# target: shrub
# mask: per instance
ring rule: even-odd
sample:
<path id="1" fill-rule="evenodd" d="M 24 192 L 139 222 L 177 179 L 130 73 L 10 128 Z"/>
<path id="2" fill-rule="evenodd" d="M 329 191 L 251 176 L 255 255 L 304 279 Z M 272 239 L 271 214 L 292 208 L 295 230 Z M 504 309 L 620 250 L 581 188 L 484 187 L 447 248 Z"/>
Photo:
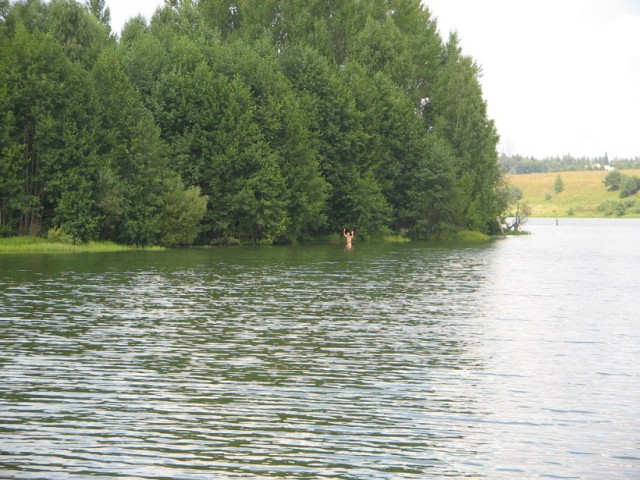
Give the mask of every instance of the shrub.
<path id="1" fill-rule="evenodd" d="M 611 209 L 610 205 L 612 202 L 608 200 L 598 205 L 597 210 L 598 211 L 608 216 L 609 215 L 611 214 Z"/>
<path id="2" fill-rule="evenodd" d="M 510 192 L 511 202 L 515 203 L 523 199 L 523 193 L 521 188 L 516 186 L 510 188 Z"/>
<path id="3" fill-rule="evenodd" d="M 614 170 L 607 174 L 603 180 L 603 182 L 608 190 L 614 191 L 619 189 L 622 182 L 624 176 L 617 170 Z"/>
<path id="4" fill-rule="evenodd" d="M 628 213 L 636 214 L 640 214 L 640 204 L 636 203 L 638 202 L 633 201 L 631 205 L 628 207 L 627 212 Z"/>
<path id="5" fill-rule="evenodd" d="M 620 185 L 620 198 L 624 198 L 635 194 L 640 188 L 640 177 L 634 176 L 633 177 L 629 176 L 624 176 Z"/>
<path id="6" fill-rule="evenodd" d="M 615 215 L 618 216 L 622 216 L 626 214 L 629 207 L 633 206 L 635 202 L 627 200 L 628 201 L 613 201 L 609 200 L 604 202 L 598 206 L 598 211 L 603 213 L 607 216 Z"/>
<path id="7" fill-rule="evenodd" d="M 556 177 L 554 184 L 554 191 L 557 195 L 558 194 L 565 190 L 564 189 L 564 184 L 562 180 L 560 175 L 558 174 Z"/>
<path id="8" fill-rule="evenodd" d="M 73 236 L 65 231 L 64 227 L 54 227 L 49 229 L 47 233 L 47 239 L 53 242 L 61 243 L 66 244 L 74 244 L 81 243 L 78 239 Z"/>
<path id="9" fill-rule="evenodd" d="M 12 227 L 8 225 L 0 225 L 0 238 L 7 237 L 9 237 L 13 235 L 14 231 Z"/>

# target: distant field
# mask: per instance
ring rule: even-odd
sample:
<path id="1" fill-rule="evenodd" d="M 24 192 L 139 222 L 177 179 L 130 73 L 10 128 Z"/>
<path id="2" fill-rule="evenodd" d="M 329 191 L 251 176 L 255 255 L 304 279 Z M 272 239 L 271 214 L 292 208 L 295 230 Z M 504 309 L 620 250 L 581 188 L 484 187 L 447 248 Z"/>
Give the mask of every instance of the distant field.
<path id="1" fill-rule="evenodd" d="M 619 192 L 610 192 L 606 190 L 603 181 L 608 172 L 604 171 L 578 171 L 576 172 L 560 172 L 537 174 L 513 175 L 508 176 L 509 183 L 520 188 L 524 194 L 523 198 L 532 206 L 532 216 L 539 217 L 564 217 L 572 215 L 578 217 L 605 217 L 604 213 L 598 211 L 598 206 L 607 201 L 620 201 Z M 554 194 L 554 181 L 559 174 L 564 184 L 564 191 L 558 194 Z M 639 208 L 633 208 L 627 211 L 624 217 L 640 217 Z M 623 170 L 623 174 L 640 176 L 640 170 Z M 640 193 L 628 198 L 636 201 L 636 204 L 640 206 Z M 636 213 L 629 213 L 632 209 Z"/>

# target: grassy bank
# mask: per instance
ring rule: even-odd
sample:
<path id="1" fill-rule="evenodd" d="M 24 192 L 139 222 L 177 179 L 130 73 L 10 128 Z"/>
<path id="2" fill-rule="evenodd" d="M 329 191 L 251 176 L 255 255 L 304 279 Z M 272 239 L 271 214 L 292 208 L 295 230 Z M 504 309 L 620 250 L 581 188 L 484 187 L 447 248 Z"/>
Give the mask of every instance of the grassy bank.
<path id="1" fill-rule="evenodd" d="M 428 238 L 411 238 L 405 235 L 393 234 L 388 235 L 367 237 L 366 239 L 360 238 L 357 233 L 353 243 L 405 243 L 415 241 L 420 241 L 438 243 L 476 243 L 490 241 L 491 237 L 480 232 L 465 230 L 461 230 L 456 232 L 451 232 Z M 329 235 L 318 236 L 301 243 L 318 244 L 344 244 L 344 239 L 342 235 L 331 234 Z"/>
<path id="2" fill-rule="evenodd" d="M 614 209 L 600 207 L 604 205 L 615 205 L 615 202 L 628 201 L 634 201 L 635 205 L 625 209 L 624 217 L 640 217 L 640 195 L 635 195 L 622 200 L 617 191 L 606 191 L 603 181 L 608 172 L 604 171 L 577 171 L 575 172 L 559 172 L 536 174 L 512 175 L 507 178 L 512 186 L 521 188 L 523 195 L 523 200 L 527 201 L 532 208 L 532 216 L 537 217 L 596 217 L 619 216 Z M 554 193 L 554 182 L 559 174 L 565 189 L 559 193 Z M 621 171 L 626 175 L 640 175 L 640 170 Z"/>
<path id="3" fill-rule="evenodd" d="M 55 253 L 78 252 L 113 252 L 120 251 L 135 250 L 135 247 L 121 245 L 111 242 L 89 242 L 81 244 L 74 244 L 51 241 L 41 237 L 29 236 L 0 238 L 0 253 Z M 155 249 L 160 247 L 151 247 Z"/>
<path id="4" fill-rule="evenodd" d="M 0 254 L 5 253 L 62 253 L 85 252 L 112 252 L 138 250 L 140 248 L 117 244 L 113 242 L 89 242 L 81 244 L 75 244 L 53 241 L 42 237 L 30 236 L 22 236 L 18 237 L 0 238 Z M 489 241 L 490 237 L 479 232 L 467 231 L 461 231 L 441 237 L 430 239 L 435 243 L 448 242 L 475 243 Z M 401 235 L 388 235 L 381 237 L 370 237 L 365 240 L 356 239 L 365 243 L 398 243 L 411 242 L 411 238 Z M 344 238 L 340 235 L 331 234 L 317 237 L 301 243 L 318 244 L 344 244 Z M 141 250 L 162 250 L 164 247 L 145 247 Z M 210 246 L 197 248 L 213 248 Z"/>

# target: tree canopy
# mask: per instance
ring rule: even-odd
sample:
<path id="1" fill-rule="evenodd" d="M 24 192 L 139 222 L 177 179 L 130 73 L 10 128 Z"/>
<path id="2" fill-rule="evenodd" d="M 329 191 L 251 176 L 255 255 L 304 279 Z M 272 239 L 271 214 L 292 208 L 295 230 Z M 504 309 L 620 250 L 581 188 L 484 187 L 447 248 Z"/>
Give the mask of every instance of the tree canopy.
<path id="1" fill-rule="evenodd" d="M 110 13 L 104 1 L 26 0 L 0 3 L 0 235 L 63 233 L 79 241 L 101 239 L 130 244 L 207 244 L 234 241 L 260 243 L 294 242 L 348 228 L 365 237 L 395 232 L 423 238 L 466 227 L 492 234 L 498 226 L 495 219 L 507 208 L 496 150 L 498 135 L 487 113 L 479 81 L 480 70 L 473 59 L 463 54 L 455 34 L 444 42 L 437 32 L 435 20 L 419 0 L 309 0 L 166 0 L 148 23 L 140 17 L 130 19 L 118 36 L 110 30 Z"/>

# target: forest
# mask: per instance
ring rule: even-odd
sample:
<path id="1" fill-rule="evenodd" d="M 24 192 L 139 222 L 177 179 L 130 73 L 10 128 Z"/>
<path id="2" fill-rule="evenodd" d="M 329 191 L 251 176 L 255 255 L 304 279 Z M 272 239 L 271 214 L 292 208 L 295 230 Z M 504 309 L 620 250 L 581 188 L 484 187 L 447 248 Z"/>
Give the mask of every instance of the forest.
<path id="1" fill-rule="evenodd" d="M 508 174 L 513 174 L 517 175 L 522 174 L 555 172 L 578 171 L 604 170 L 610 167 L 620 170 L 640 169 L 640 158 L 617 158 L 610 160 L 605 152 L 604 156 L 596 157 L 575 157 L 571 155 L 565 155 L 561 157 L 547 157 L 540 159 L 533 157 L 518 155 L 509 155 L 502 153 L 499 158 L 499 162 L 503 171 Z"/>
<path id="2" fill-rule="evenodd" d="M 293 244 L 352 228 L 360 238 L 397 234 L 415 238 L 431 238 L 464 229 L 493 234 L 510 198 L 497 160 L 498 135 L 483 98 L 478 64 L 461 50 L 456 33 L 443 40 L 431 12 L 417 0 L 166 0 L 149 21 L 141 17 L 131 18 L 120 32 L 112 32 L 105 0 L 0 1 L 0 236 L 45 235 L 81 242 L 104 239 L 130 245 Z"/>

